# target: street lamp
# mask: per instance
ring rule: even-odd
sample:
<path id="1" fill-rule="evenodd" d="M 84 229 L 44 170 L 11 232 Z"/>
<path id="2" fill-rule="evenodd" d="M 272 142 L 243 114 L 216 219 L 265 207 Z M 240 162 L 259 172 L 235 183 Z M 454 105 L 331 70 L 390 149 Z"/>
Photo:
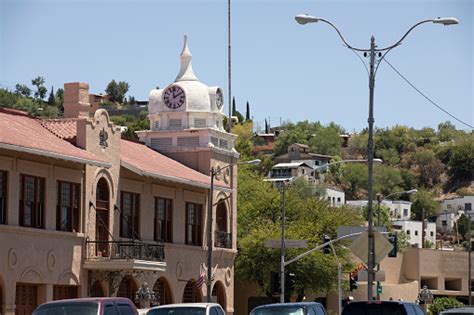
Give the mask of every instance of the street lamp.
<path id="1" fill-rule="evenodd" d="M 372 184 L 373 162 L 374 151 L 373 144 L 373 131 L 374 117 L 373 113 L 374 99 L 375 77 L 378 67 L 388 52 L 392 49 L 400 45 L 405 38 L 413 29 L 422 24 L 430 22 L 437 24 L 448 25 L 453 25 L 459 23 L 458 19 L 451 17 L 431 19 L 421 21 L 415 24 L 393 45 L 382 48 L 377 48 L 374 35 L 371 38 L 370 48 L 357 48 L 349 44 L 335 25 L 325 19 L 304 14 L 295 16 L 295 20 L 300 24 L 323 22 L 330 25 L 336 31 L 346 47 L 355 52 L 363 52 L 365 57 L 370 56 L 369 87 L 369 106 L 368 129 L 368 143 L 367 147 L 368 153 L 368 207 L 369 215 L 368 238 L 368 301 L 372 301 L 372 288 L 374 276 L 374 267 L 375 263 L 374 250 L 373 211 L 372 202 Z M 376 58 L 379 58 L 377 66 L 375 66 Z"/>
<path id="2" fill-rule="evenodd" d="M 209 202 L 208 239 L 208 245 L 207 278 L 207 302 L 211 302 L 212 276 L 212 255 L 213 247 L 212 234 L 213 212 L 213 205 L 214 183 L 214 178 L 224 170 L 228 168 L 232 167 L 236 165 L 255 165 L 260 163 L 262 161 L 259 159 L 249 161 L 232 163 L 231 163 L 221 168 L 216 169 L 212 166 L 210 172 L 211 177 L 210 190 Z"/>
<path id="3" fill-rule="evenodd" d="M 285 283 L 285 230 L 286 214 L 285 216 L 286 208 L 285 210 L 286 202 L 285 193 L 287 185 L 297 178 L 280 179 L 276 181 L 281 183 L 280 187 L 282 192 L 282 233 L 280 251 L 280 303 L 284 303 Z M 313 169 L 318 170 L 333 165 L 343 163 L 363 163 L 369 161 L 366 159 L 352 159 L 348 160 L 343 160 L 318 166 Z M 374 159 L 374 162 L 378 163 L 382 163 L 382 159 Z"/>
<path id="4" fill-rule="evenodd" d="M 471 213 L 472 215 L 472 209 L 471 211 L 467 216 L 469 220 L 468 223 L 468 284 L 468 305 L 471 306 L 472 304 L 472 276 L 471 272 L 472 264 L 471 258 L 472 246 L 471 240 L 472 238 L 472 232 L 471 228 L 472 222 Z"/>
<path id="5" fill-rule="evenodd" d="M 415 189 L 399 192 L 394 192 L 389 194 L 382 199 L 382 195 L 379 193 L 376 195 L 377 199 L 377 225 L 379 229 L 380 227 L 380 208 L 382 201 L 387 199 L 392 196 L 403 194 L 412 194 L 417 192 L 419 190 Z M 380 300 L 380 294 L 378 290 L 377 291 L 377 300 Z M 381 270 L 380 269 L 380 264 L 377 264 L 377 271 Z M 380 285 L 380 281 L 377 281 L 377 287 L 378 289 Z M 422 222 L 422 234 L 424 230 L 423 224 Z"/>

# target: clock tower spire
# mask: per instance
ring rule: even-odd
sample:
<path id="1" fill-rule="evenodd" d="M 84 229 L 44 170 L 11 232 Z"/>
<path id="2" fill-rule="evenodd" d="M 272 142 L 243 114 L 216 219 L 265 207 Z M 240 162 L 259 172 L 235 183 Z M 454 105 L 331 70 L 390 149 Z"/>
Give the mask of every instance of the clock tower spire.
<path id="1" fill-rule="evenodd" d="M 175 82 L 184 81 L 198 81 L 198 79 L 195 75 L 192 68 L 192 55 L 188 47 L 187 41 L 187 37 L 188 36 L 184 35 L 184 42 L 183 49 L 180 56 L 180 71 L 178 75 L 175 80 Z"/>

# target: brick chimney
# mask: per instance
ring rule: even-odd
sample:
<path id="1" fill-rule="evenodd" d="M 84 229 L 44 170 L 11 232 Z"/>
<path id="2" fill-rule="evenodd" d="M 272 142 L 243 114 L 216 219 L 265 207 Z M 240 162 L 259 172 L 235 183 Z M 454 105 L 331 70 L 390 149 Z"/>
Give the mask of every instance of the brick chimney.
<path id="1" fill-rule="evenodd" d="M 89 87 L 88 83 L 76 82 L 70 83 L 64 83 L 64 118 L 87 118 L 92 109 L 91 105 L 89 102 Z"/>

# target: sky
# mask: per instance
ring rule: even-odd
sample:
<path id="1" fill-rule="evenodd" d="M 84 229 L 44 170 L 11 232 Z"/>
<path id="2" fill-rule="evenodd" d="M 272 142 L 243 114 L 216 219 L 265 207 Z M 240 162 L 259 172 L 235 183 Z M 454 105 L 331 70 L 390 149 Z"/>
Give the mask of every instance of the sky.
<path id="1" fill-rule="evenodd" d="M 380 0 L 231 0 L 231 59 L 232 63 L 231 90 L 239 111 L 245 115 L 247 100 L 254 120 L 261 128 L 266 118 L 273 127 L 283 122 L 318 121 L 325 125 L 333 121 L 351 132 L 366 129 L 368 113 L 368 75 L 361 61 L 354 52 L 343 46 L 335 30 L 325 23 L 298 25 L 293 17 L 302 12 L 332 21 L 351 45 L 360 48 L 369 48 L 372 35 L 380 48 L 397 42 L 409 28 L 419 21 L 444 16 L 457 17 L 461 24 L 450 26 L 428 23 L 419 26 L 397 47 L 386 56 L 387 60 L 416 87 L 450 113 L 470 125 L 474 125 L 473 80 L 473 2 L 468 0 L 400 0 L 396 1 Z M 92 93 L 103 93 L 111 79 L 130 83 L 129 95 L 144 101 L 152 88 L 163 88 L 174 81 L 179 70 L 179 56 L 183 43 L 183 36 L 187 34 L 195 74 L 204 84 L 222 86 L 228 108 L 228 75 L 227 0 L 0 0 L 0 87 L 13 89 L 16 83 L 31 85 L 31 79 L 39 75 L 45 78 L 48 91 L 53 85 L 55 90 L 67 82 L 88 82 Z M 376 75 L 374 107 L 375 126 L 381 128 L 404 125 L 416 128 L 428 127 L 437 128 L 438 123 L 450 120 L 458 129 L 471 130 L 439 110 L 414 90 L 383 60 Z M 363 62 L 368 63 L 368 58 L 362 57 Z"/>

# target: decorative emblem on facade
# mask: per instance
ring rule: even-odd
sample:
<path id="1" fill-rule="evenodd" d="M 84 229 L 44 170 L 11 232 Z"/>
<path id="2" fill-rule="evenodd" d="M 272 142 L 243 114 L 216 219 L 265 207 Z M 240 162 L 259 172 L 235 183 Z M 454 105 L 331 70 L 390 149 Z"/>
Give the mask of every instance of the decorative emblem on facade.
<path id="1" fill-rule="evenodd" d="M 108 147 L 108 143 L 107 142 L 108 138 L 108 134 L 105 130 L 104 127 L 99 133 L 99 145 L 104 148 L 104 149 Z"/>

